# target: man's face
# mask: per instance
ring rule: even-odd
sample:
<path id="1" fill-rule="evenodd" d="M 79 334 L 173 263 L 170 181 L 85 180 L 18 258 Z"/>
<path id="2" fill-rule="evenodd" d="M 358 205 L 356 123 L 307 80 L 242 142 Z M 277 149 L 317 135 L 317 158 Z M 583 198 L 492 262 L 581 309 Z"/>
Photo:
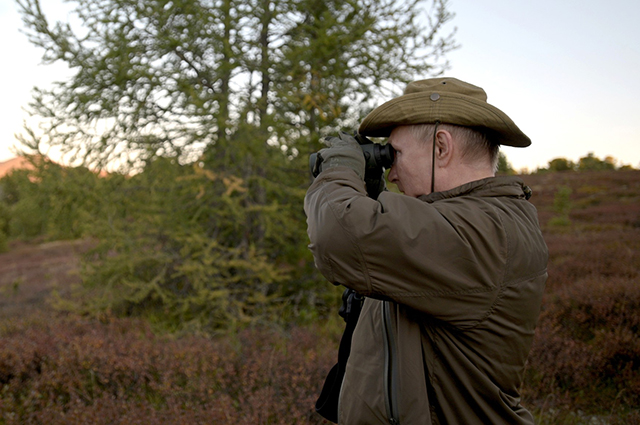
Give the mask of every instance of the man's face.
<path id="1" fill-rule="evenodd" d="M 406 195 L 414 197 L 431 193 L 431 173 L 432 157 L 431 144 L 415 139 L 408 126 L 401 126 L 395 128 L 391 133 L 388 142 L 392 145 L 395 150 L 395 159 L 388 176 L 388 180 L 398 186 L 398 189 Z"/>

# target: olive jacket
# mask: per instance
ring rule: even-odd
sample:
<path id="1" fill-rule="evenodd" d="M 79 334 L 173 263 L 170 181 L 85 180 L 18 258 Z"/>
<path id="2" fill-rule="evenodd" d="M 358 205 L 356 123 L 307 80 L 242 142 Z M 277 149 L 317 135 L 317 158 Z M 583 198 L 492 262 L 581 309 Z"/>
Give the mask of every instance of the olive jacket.
<path id="1" fill-rule="evenodd" d="M 354 333 L 338 408 L 340 424 L 532 424 L 534 418 L 520 403 L 519 390 L 539 313 L 545 281 L 548 252 L 540 230 L 535 207 L 527 201 L 526 188 L 519 177 L 494 177 L 468 183 L 452 190 L 415 198 L 385 191 L 375 200 L 367 197 L 363 181 L 350 168 L 336 167 L 321 173 L 309 188 L 305 200 L 310 247 L 319 270 L 329 281 L 347 286 L 367 297 Z"/>

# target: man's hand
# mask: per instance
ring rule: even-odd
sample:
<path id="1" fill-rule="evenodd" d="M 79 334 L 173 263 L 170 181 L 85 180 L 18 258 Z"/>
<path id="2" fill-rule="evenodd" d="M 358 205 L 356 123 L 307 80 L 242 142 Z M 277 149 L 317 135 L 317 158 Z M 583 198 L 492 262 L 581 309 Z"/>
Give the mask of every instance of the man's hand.
<path id="1" fill-rule="evenodd" d="M 330 137 L 325 140 L 331 147 L 320 150 L 319 153 L 323 160 L 321 167 L 322 170 L 340 166 L 345 166 L 353 169 L 362 180 L 364 178 L 365 170 L 365 161 L 363 152 L 358 143 L 353 137 L 344 132 L 340 132 L 338 137 Z"/>

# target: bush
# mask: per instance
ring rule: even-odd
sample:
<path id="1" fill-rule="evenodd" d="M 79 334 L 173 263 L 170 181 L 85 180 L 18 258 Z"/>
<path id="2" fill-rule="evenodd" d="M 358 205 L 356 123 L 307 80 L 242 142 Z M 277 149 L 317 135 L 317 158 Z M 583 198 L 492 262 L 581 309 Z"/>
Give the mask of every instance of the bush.
<path id="1" fill-rule="evenodd" d="M 0 253 L 8 251 L 8 233 L 9 213 L 8 208 L 2 201 L 2 193 L 0 189 Z"/>
<path id="2" fill-rule="evenodd" d="M 554 197 L 553 209 L 556 214 L 556 216 L 549 221 L 549 225 L 556 226 L 567 226 L 571 224 L 569 217 L 570 212 L 572 207 L 571 203 L 570 196 L 572 192 L 571 188 L 565 186 L 561 186 L 557 191 Z"/>
<path id="3" fill-rule="evenodd" d="M 523 388 L 524 400 L 537 412 L 541 423 L 590 423 L 631 424 L 640 422 L 640 347 L 640 288 L 637 284 L 640 277 L 640 228 L 634 224 L 639 212 L 640 188 L 639 174 L 595 172 L 591 174 L 581 173 L 555 174 L 552 186 L 545 186 L 538 192 L 543 195 L 531 199 L 544 217 L 562 213 L 564 202 L 559 203 L 559 188 L 573 195 L 571 207 L 565 215 L 571 217 L 570 224 L 563 229 L 549 225 L 544 228 L 545 239 L 549 248 L 548 280 L 541 314 L 529 360 Z M 539 175 L 527 177 L 533 186 L 547 177 Z"/>
<path id="4" fill-rule="evenodd" d="M 35 166 L 34 170 L 16 170 L 0 179 L 1 194 L 0 201 L 0 214 L 4 208 L 5 230 L 7 238 L 27 240 L 37 238 L 51 240 L 76 239 L 87 235 L 92 222 L 100 215 L 106 200 L 101 195 L 104 191 L 101 186 L 107 181 L 84 167 L 63 167 L 41 157 L 34 157 L 30 159 Z M 2 219 L 0 215 L 0 233 L 2 230 Z"/>
<path id="5" fill-rule="evenodd" d="M 334 361 L 336 341 L 334 337 L 319 338 L 313 330 L 293 329 L 286 333 L 272 328 L 248 329 L 231 338 L 216 339 L 194 336 L 175 338 L 155 336 L 143 322 L 129 319 L 104 318 L 102 322 L 70 317 L 5 322 L 0 338 L 0 424 L 90 424 L 134 423 L 157 424 L 178 423 L 201 424 L 316 424 L 325 423 L 314 411 L 313 407 L 325 373 Z"/>
<path id="6" fill-rule="evenodd" d="M 187 329 L 214 332 L 224 329 L 238 329 L 255 322 L 270 323 L 302 319 L 313 319 L 326 312 L 339 295 L 333 286 L 322 283 L 306 245 L 305 220 L 301 208 L 303 191 L 272 189 L 267 181 L 253 182 L 253 178 L 243 179 L 230 172 L 206 168 L 203 164 L 180 165 L 170 159 L 160 158 L 150 163 L 142 173 L 125 180 L 108 194 L 109 204 L 100 220 L 95 221 L 91 234 L 100 242 L 85 258 L 83 276 L 87 287 L 94 294 L 88 301 L 90 311 L 108 311 L 121 316 L 144 316 L 171 330 Z M 261 186 L 269 203 L 255 202 L 253 185 Z M 316 312 L 309 318 L 302 312 Z"/>
<path id="7" fill-rule="evenodd" d="M 566 285 L 556 291 L 551 299 L 547 300 L 541 318 L 536 340 L 530 358 L 530 369 L 539 388 L 539 395 L 553 394 L 572 398 L 564 402 L 587 408 L 593 406 L 614 406 L 620 397 L 624 406 L 640 405 L 640 317 L 637 313 L 640 308 L 640 289 L 635 278 L 620 277 L 604 279 L 598 275 L 578 280 L 572 285 Z"/>
<path id="8" fill-rule="evenodd" d="M 229 165 L 214 167 L 200 161 L 182 166 L 170 158 L 154 158 L 137 174 L 130 176 L 114 174 L 101 177 L 83 167 L 67 168 L 34 156 L 34 170 L 18 170 L 0 180 L 3 193 L 0 203 L 0 250 L 5 238 L 36 240 L 91 238 L 98 243 L 84 260 L 82 274 L 90 296 L 79 297 L 83 304 L 71 307 L 84 312 L 110 312 L 117 315 L 147 317 L 165 328 L 213 331 L 246 326 L 254 322 L 312 321 L 328 313 L 329 308 L 340 296 L 339 291 L 323 282 L 306 247 L 306 225 L 301 206 L 305 190 L 280 184 L 275 178 L 246 173 Z M 279 170 L 277 161 L 269 170 Z M 275 160 L 282 156 L 278 151 Z"/>

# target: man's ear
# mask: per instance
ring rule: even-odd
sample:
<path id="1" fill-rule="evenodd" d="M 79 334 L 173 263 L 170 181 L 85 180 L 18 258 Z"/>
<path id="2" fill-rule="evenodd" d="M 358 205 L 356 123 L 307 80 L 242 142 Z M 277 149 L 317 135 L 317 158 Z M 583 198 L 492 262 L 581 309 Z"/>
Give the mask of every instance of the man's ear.
<path id="1" fill-rule="evenodd" d="M 435 145 L 436 150 L 435 154 L 437 162 L 439 167 L 445 167 L 449 165 L 454 155 L 454 152 L 456 147 L 452 137 L 451 133 L 446 130 L 441 129 L 437 131 L 435 140 L 436 146 Z"/>

